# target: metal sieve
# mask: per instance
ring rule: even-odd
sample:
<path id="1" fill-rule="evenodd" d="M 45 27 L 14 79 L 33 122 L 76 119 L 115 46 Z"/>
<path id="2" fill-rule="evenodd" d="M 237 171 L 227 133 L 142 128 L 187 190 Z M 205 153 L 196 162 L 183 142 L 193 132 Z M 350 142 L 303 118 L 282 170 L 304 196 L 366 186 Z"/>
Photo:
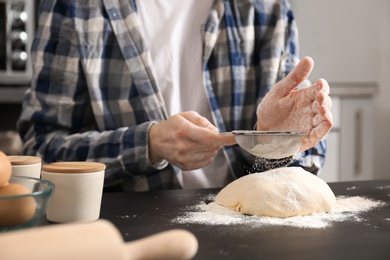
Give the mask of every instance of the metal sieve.
<path id="1" fill-rule="evenodd" d="M 231 132 L 231 133 L 235 135 L 235 139 L 240 147 L 252 154 L 258 157 L 270 159 L 280 159 L 292 156 L 299 151 L 303 137 L 308 133 L 303 132 L 285 131 L 254 131 L 240 130 L 236 130 Z"/>

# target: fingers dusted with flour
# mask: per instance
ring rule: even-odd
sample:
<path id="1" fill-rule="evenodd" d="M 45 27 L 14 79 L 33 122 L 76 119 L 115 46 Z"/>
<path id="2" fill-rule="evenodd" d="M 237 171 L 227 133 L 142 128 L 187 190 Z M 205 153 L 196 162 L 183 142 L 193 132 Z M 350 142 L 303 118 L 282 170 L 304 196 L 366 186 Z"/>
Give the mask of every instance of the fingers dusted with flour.
<path id="1" fill-rule="evenodd" d="M 308 77 L 313 69 L 314 65 L 314 62 L 312 58 L 307 56 L 302 59 L 287 76 L 275 85 L 270 91 L 271 94 L 275 93 L 274 94 L 280 97 L 286 96 L 288 95 L 295 89 L 305 81 Z"/>
<path id="2" fill-rule="evenodd" d="M 315 100 L 313 101 L 312 108 L 314 115 L 312 119 L 312 127 L 308 129 L 308 134 L 303 140 L 301 149 L 302 151 L 308 149 L 312 147 L 320 140 L 324 138 L 331 129 L 333 125 L 333 116 L 331 112 L 332 105 L 332 101 L 329 95 L 329 86 L 326 80 L 320 78 L 312 87 L 315 91 Z"/>
<path id="3" fill-rule="evenodd" d="M 330 111 L 332 104 L 329 94 L 329 86 L 326 80 L 322 79 L 317 80 L 316 83 L 308 87 L 298 89 L 297 87 L 308 78 L 313 68 L 314 64 L 313 60 L 309 57 L 304 57 L 298 64 L 284 79 L 277 83 L 271 91 L 267 94 L 259 105 L 257 111 L 258 122 L 257 123 L 257 130 L 276 131 L 295 131 L 306 132 L 307 134 L 302 141 L 301 151 L 311 148 L 323 138 L 330 130 L 333 124 L 333 118 Z"/>

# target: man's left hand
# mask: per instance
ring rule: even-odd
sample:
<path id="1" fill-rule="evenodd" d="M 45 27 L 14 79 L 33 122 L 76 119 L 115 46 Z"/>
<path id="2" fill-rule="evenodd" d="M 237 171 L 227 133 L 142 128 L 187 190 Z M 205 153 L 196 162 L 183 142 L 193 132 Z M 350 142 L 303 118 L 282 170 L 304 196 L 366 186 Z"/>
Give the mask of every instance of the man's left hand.
<path id="1" fill-rule="evenodd" d="M 329 96 L 329 86 L 326 80 L 320 79 L 314 84 L 308 87 L 300 89 L 295 89 L 307 79 L 313 69 L 314 63 L 310 57 L 304 57 L 297 65 L 286 77 L 275 85 L 267 94 L 257 108 L 257 130 L 262 131 L 294 131 L 307 132 L 307 135 L 302 139 L 301 151 L 311 148 L 324 137 L 330 130 L 333 124 L 333 117 L 331 112 L 332 102 Z"/>

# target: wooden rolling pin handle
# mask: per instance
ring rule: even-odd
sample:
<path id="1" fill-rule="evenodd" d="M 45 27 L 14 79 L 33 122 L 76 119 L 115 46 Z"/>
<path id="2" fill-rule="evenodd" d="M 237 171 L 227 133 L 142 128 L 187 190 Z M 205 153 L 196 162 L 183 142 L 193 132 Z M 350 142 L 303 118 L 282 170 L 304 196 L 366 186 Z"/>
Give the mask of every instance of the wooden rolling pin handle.
<path id="1" fill-rule="evenodd" d="M 198 248 L 198 244 L 197 240 L 193 234 L 185 230 L 176 230 L 166 231 L 137 240 L 125 243 L 120 233 L 113 224 L 106 220 L 98 220 L 94 222 L 52 225 L 23 230 L 0 233 L 0 252 L 1 260 L 23 260 L 27 259 L 36 260 L 128 260 L 155 259 L 191 259 L 196 253 Z"/>
<path id="2" fill-rule="evenodd" d="M 188 231 L 179 229 L 175 229 L 158 233 L 141 239 L 136 240 L 131 242 L 125 243 L 126 250 L 131 260 L 161 259 L 177 260 L 181 260 L 190 259 L 194 257 L 197 252 L 198 248 L 198 242 L 196 238 L 193 234 Z"/>
<path id="3" fill-rule="evenodd" d="M 94 222 L 86 223 L 59 224 L 39 227 L 23 230 L 11 231 L 0 234 L 0 254 L 2 260 L 21 260 L 25 259 L 38 260 L 87 260 L 91 259 L 98 260 L 122 260 L 129 259 L 128 252 L 125 250 L 122 236 L 111 222 L 104 220 L 99 220 Z"/>

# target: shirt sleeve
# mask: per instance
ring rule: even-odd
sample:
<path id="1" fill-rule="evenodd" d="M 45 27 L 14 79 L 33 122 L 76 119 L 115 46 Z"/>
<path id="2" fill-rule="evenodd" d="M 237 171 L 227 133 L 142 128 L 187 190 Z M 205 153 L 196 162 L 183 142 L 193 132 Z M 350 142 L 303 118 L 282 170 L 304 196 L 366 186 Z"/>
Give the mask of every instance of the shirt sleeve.
<path id="1" fill-rule="evenodd" d="M 81 59 L 80 51 L 82 47 L 77 40 L 76 34 L 81 32 L 83 28 L 75 29 L 73 22 L 79 18 L 71 17 L 73 9 L 66 1 L 44 1 L 41 6 L 39 26 L 31 51 L 35 75 L 31 88 L 26 93 L 20 118 L 17 126 L 24 143 L 23 153 L 42 157 L 45 163 L 56 161 L 98 161 L 107 164 L 106 177 L 119 180 L 129 175 L 144 175 L 155 172 L 168 164 L 153 165 L 149 160 L 148 153 L 148 133 L 151 126 L 154 122 L 145 120 L 137 124 L 103 129 L 97 122 L 97 117 L 107 125 L 114 125 L 111 118 L 105 116 L 106 113 L 115 114 L 115 111 L 98 111 L 90 98 L 94 98 L 95 105 L 104 102 L 103 97 L 93 97 L 91 93 L 101 93 L 90 91 Z M 96 59 L 96 65 L 101 64 Z"/>

